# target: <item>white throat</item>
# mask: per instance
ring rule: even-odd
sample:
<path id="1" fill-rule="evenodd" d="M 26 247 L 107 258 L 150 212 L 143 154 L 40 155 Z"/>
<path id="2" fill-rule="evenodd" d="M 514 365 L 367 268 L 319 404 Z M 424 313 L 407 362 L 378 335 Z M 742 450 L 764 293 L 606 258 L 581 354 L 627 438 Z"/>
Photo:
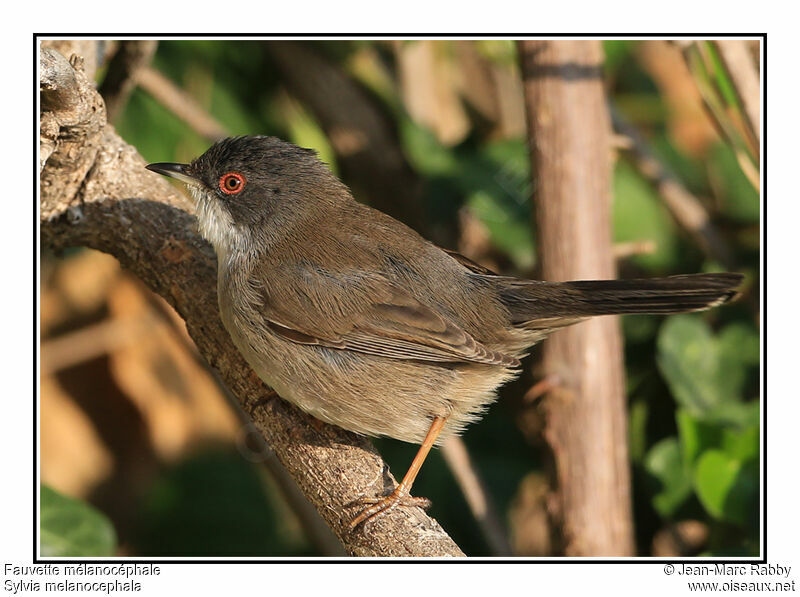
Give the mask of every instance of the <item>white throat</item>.
<path id="1" fill-rule="evenodd" d="M 250 236 L 247 230 L 243 230 L 235 224 L 229 211 L 216 200 L 208 196 L 201 187 L 194 185 L 187 185 L 196 203 L 196 215 L 201 235 L 212 244 L 216 252 L 220 265 L 228 265 L 232 257 L 238 254 L 246 253 L 250 244 Z"/>

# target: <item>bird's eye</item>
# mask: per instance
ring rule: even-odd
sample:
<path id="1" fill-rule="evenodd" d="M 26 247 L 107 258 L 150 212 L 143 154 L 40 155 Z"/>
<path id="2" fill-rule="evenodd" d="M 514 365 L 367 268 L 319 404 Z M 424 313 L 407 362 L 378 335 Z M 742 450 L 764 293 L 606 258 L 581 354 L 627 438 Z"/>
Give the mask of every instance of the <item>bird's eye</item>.
<path id="1" fill-rule="evenodd" d="M 236 172 L 229 172 L 220 177 L 219 184 L 220 190 L 227 195 L 234 195 L 240 193 L 243 189 L 246 183 L 244 176 Z"/>

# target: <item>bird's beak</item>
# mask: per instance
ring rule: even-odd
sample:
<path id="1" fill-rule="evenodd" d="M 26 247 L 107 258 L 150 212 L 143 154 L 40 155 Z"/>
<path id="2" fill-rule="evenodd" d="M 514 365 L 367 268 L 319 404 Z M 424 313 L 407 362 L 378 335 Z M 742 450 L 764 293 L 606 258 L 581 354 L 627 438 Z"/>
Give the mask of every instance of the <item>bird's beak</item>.
<path id="1" fill-rule="evenodd" d="M 190 185 L 197 185 L 202 184 L 200 180 L 193 176 L 190 172 L 188 164 L 172 163 L 153 163 L 146 166 L 147 169 L 160 174 L 180 180 L 180 181 Z"/>

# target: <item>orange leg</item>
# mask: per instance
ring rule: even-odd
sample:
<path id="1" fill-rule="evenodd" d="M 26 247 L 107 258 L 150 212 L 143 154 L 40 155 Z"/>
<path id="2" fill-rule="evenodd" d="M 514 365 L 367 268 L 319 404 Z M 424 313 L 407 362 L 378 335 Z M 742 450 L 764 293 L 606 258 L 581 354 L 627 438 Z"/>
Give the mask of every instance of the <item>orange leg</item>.
<path id="1" fill-rule="evenodd" d="M 409 495 L 414 481 L 446 421 L 446 417 L 435 417 L 426 436 L 402 481 L 389 496 L 378 498 L 363 498 L 361 502 L 374 504 L 360 512 L 358 516 L 351 521 L 349 528 L 353 529 L 362 523 L 382 516 L 398 506 L 415 506 L 426 507 L 430 505 L 430 501 L 426 498 L 415 498 Z"/>

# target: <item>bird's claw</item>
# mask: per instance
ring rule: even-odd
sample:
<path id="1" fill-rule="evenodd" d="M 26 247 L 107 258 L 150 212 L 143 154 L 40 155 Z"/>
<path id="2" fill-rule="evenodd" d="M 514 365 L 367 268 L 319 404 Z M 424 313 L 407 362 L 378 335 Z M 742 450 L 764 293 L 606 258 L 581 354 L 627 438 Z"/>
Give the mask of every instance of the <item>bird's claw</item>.
<path id="1" fill-rule="evenodd" d="M 431 505 L 431 501 L 427 498 L 423 497 L 413 497 L 408 492 L 397 488 L 392 493 L 387 496 L 379 497 L 364 497 L 356 501 L 361 504 L 371 504 L 360 512 L 349 524 L 350 530 L 353 530 L 361 524 L 373 521 L 385 515 L 398 507 L 419 507 L 426 510 Z"/>

